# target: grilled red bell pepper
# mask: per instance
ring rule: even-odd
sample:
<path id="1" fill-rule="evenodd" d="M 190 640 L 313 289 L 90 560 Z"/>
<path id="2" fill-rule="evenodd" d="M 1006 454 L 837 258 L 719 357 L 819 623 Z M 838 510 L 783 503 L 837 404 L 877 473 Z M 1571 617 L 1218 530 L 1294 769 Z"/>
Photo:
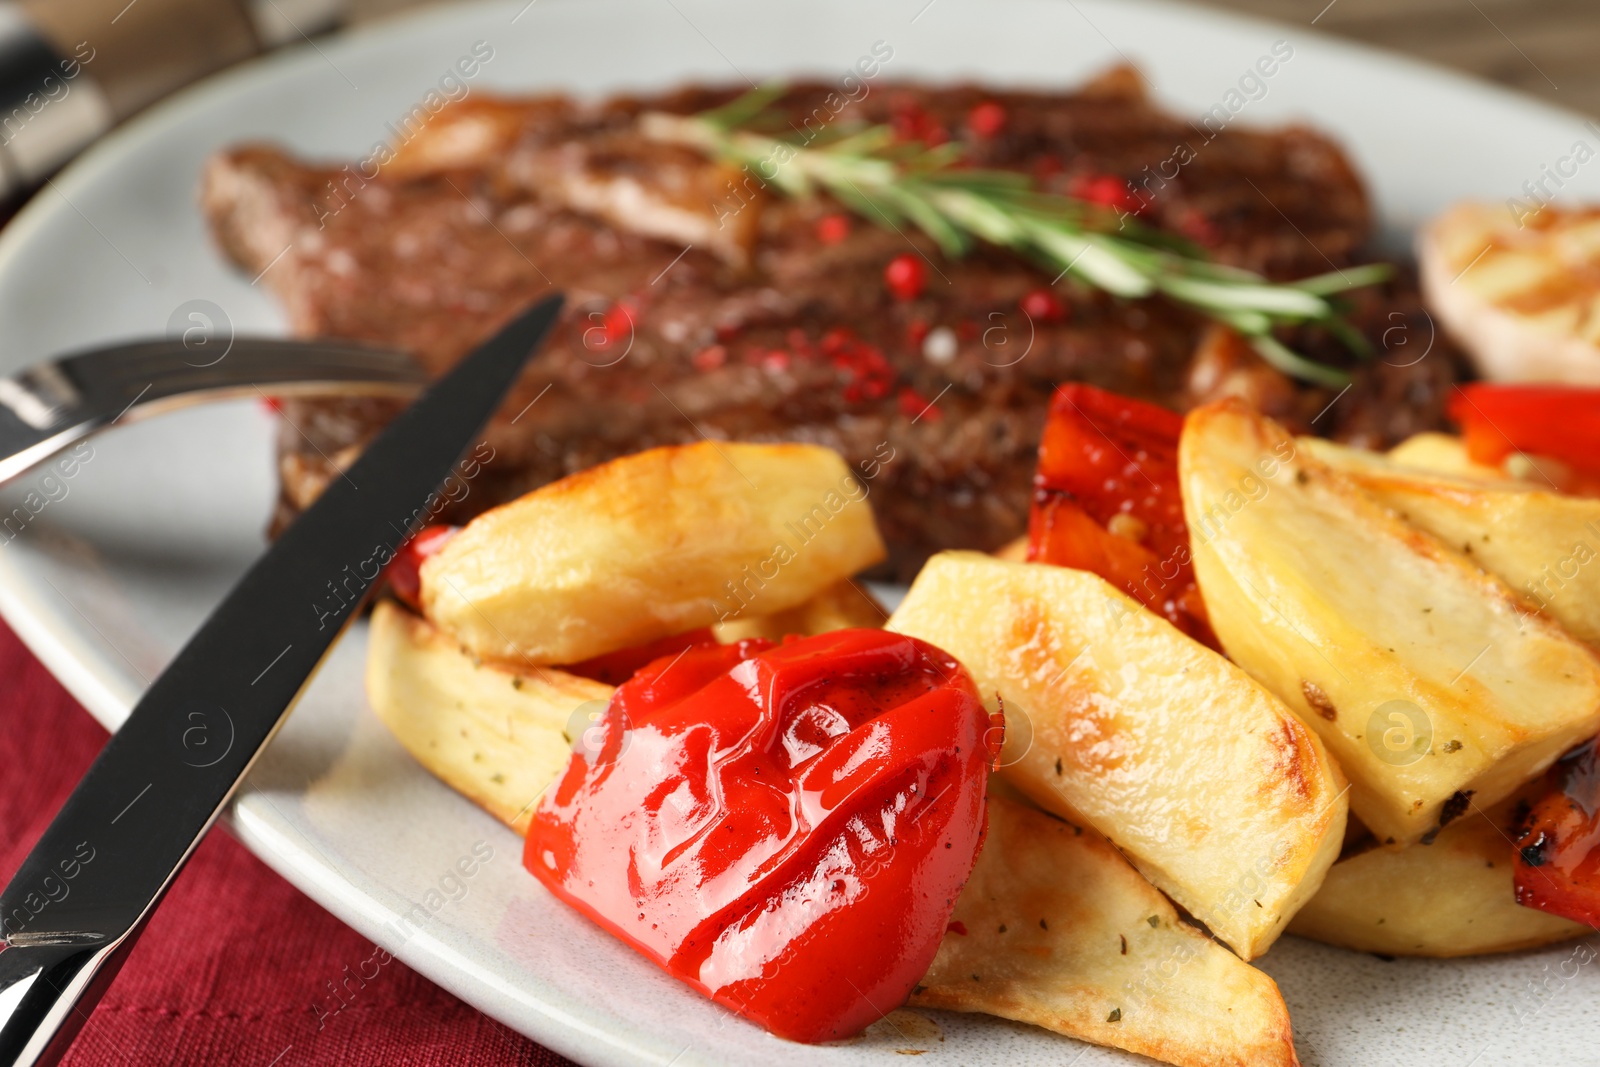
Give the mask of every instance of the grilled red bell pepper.
<path id="1" fill-rule="evenodd" d="M 1177 450 L 1184 419 L 1172 411 L 1082 384 L 1060 386 L 1053 399 L 1041 441 L 1030 522 L 1029 559 L 1091 571 L 1112 583 L 1199 641 L 1217 647 L 1193 573 L 1189 539 L 1178 481 Z"/>
<path id="2" fill-rule="evenodd" d="M 1556 459 L 1586 477 L 1581 484 L 1561 488 L 1589 491 L 1600 477 L 1600 389 L 1575 386 L 1474 383 L 1458 387 L 1447 406 L 1450 417 L 1460 426 L 1471 458 L 1479 463 L 1497 467 L 1511 454 L 1520 452 Z"/>
<path id="3" fill-rule="evenodd" d="M 1549 771 L 1550 791 L 1533 804 L 1520 830 L 1514 860 L 1514 880 L 1517 903 L 1593 926 L 1600 923 L 1600 766 L 1593 741 L 1569 753 Z"/>
<path id="4" fill-rule="evenodd" d="M 985 780 L 1000 738 L 965 671 L 951 657 L 916 639 L 877 630 L 846 630 L 774 644 L 763 639 L 693 650 L 649 665 L 617 691 L 597 726 L 603 738 L 593 756 L 578 752 L 536 812 L 526 840 L 524 864 L 551 891 L 674 976 L 781 1037 L 810 1043 L 850 1036 L 902 1002 L 931 963 L 985 833 Z"/>
<path id="5" fill-rule="evenodd" d="M 710 647 L 718 644 L 710 628 L 700 629 L 671 635 L 642 644 L 603 654 L 581 662 L 563 667 L 564 671 L 614 686 L 621 685 L 641 669 L 658 659 L 674 657 L 689 649 Z"/>
<path id="6" fill-rule="evenodd" d="M 384 576 L 397 597 L 415 610 L 421 610 L 420 593 L 420 568 L 427 559 L 438 552 L 461 528 L 449 525 L 434 525 L 423 528 L 401 547 L 386 568 Z"/>

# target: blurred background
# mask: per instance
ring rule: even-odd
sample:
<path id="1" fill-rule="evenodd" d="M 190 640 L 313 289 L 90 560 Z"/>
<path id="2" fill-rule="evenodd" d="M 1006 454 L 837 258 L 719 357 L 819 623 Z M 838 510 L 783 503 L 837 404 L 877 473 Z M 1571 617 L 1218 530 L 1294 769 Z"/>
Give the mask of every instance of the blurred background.
<path id="1" fill-rule="evenodd" d="M 0 0 L 0 195 L 8 209 L 106 129 L 188 83 L 265 50 L 306 42 L 338 29 L 380 19 L 417 4 L 417 0 Z M 1275 19 L 1395 50 L 1540 96 L 1571 109 L 1600 115 L 1600 66 L 1592 58 L 1600 45 L 1600 2 L 1586 0 L 1211 0 L 1209 5 Z"/>
<path id="2" fill-rule="evenodd" d="M 1300 24 L 1311 22 L 1320 30 L 1407 54 L 1542 97 L 1561 106 L 1591 114 L 1600 113 L 1600 66 L 1594 62 L 1600 42 L 1600 4 L 1592 0 L 1332 0 L 1211 0 L 1207 5 Z"/>

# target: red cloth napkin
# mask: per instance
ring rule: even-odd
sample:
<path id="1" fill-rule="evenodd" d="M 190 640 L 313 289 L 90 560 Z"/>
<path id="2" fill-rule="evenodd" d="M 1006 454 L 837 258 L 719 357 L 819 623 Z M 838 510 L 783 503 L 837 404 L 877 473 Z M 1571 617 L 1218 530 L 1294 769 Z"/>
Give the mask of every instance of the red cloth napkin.
<path id="1" fill-rule="evenodd" d="M 395 961 L 345 999 L 336 1015 L 328 983 L 339 984 L 373 954 L 374 947 L 272 872 L 220 828 L 201 844 L 65 1059 L 66 1067 L 150 1064 L 271 1067 L 323 1064 L 349 1067 L 526 1065 L 560 1067 L 570 1062 L 509 1030 Z M 0 622 L 0 761 L 0 872 L 8 880 L 108 736 Z"/>

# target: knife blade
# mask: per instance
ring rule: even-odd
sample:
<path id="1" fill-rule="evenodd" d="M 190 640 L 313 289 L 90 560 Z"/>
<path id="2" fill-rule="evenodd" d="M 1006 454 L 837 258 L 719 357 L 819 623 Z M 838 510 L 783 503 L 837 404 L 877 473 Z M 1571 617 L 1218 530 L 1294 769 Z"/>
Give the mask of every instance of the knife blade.
<path id="1" fill-rule="evenodd" d="M 272 737 L 382 569 L 423 518 L 433 497 L 553 325 L 563 303 L 558 294 L 527 311 L 467 357 L 394 420 L 244 576 L 141 698 L 45 831 L 0 898 L 0 1065 L 46 1065 L 58 1062 L 174 877 Z"/>

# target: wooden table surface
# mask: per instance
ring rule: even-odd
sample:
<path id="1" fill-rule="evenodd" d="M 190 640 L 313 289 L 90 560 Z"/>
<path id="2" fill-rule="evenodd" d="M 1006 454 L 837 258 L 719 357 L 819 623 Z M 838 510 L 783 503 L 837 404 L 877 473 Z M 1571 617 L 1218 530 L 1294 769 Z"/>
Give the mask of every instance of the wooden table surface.
<path id="1" fill-rule="evenodd" d="M 1574 110 L 1600 116 L 1600 0 L 1331 0 L 1190 0 L 1203 5 L 1240 11 L 1296 25 L 1314 25 L 1319 30 L 1405 53 L 1540 96 Z M 357 22 L 389 14 L 419 0 L 349 0 L 349 16 Z"/>
<path id="2" fill-rule="evenodd" d="M 1314 23 L 1317 29 L 1411 55 L 1546 98 L 1559 105 L 1600 116 L 1600 3 L 1595 0 L 1331 0 L 1207 0 L 1208 5 L 1305 25 Z"/>

